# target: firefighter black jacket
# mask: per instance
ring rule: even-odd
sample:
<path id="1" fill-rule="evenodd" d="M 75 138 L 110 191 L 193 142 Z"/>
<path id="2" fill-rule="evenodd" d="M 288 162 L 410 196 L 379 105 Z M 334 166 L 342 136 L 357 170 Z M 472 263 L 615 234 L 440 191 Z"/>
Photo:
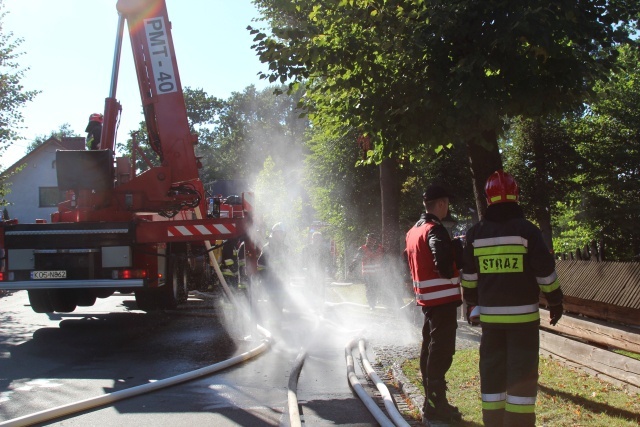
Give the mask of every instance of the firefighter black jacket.
<path id="1" fill-rule="evenodd" d="M 517 203 L 499 203 L 488 207 L 486 217 L 470 229 L 466 235 L 466 243 L 463 255 L 463 273 L 462 278 L 463 296 L 467 304 L 480 306 L 480 317 L 483 327 L 511 327 L 521 325 L 539 324 L 539 315 L 538 306 L 540 291 L 544 293 L 550 305 L 556 305 L 562 303 L 562 293 L 555 269 L 555 260 L 543 240 L 541 231 L 532 223 L 525 219 L 521 209 Z"/>

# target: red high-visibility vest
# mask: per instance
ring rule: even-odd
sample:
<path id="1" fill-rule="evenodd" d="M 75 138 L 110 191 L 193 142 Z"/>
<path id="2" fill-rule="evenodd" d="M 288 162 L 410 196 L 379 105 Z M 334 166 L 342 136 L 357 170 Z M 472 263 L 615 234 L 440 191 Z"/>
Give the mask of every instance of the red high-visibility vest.
<path id="1" fill-rule="evenodd" d="M 407 255 L 412 277 L 414 292 L 416 296 L 416 303 L 421 306 L 436 306 L 451 302 L 461 301 L 459 273 L 454 261 L 454 277 L 449 279 L 440 277 L 436 269 L 433 255 L 431 252 L 428 241 L 428 233 L 436 224 L 428 221 L 419 226 L 411 228 L 406 234 Z"/>
<path id="2" fill-rule="evenodd" d="M 360 248 L 362 251 L 362 256 L 361 261 L 362 269 L 361 271 L 363 275 L 374 274 L 379 274 L 382 268 L 383 249 L 381 245 L 376 246 L 372 249 L 364 245 Z"/>

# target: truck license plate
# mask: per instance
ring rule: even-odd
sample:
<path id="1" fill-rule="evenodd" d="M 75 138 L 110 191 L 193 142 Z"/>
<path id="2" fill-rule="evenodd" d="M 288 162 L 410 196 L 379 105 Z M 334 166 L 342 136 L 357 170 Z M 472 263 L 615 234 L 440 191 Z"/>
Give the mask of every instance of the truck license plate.
<path id="1" fill-rule="evenodd" d="M 35 280 L 46 279 L 62 279 L 66 278 L 66 270 L 59 270 L 57 271 L 31 271 L 31 279 Z"/>

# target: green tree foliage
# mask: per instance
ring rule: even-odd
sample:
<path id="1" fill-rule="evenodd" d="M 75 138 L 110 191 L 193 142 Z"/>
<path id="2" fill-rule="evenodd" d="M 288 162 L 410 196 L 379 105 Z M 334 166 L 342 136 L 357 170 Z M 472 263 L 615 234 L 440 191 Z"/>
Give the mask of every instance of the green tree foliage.
<path id="1" fill-rule="evenodd" d="M 636 49 L 622 46 L 615 71 L 594 86 L 594 94 L 590 103 L 576 113 L 557 119 L 536 120 L 519 118 L 514 120 L 503 144 L 506 168 L 516 176 L 521 188 L 521 203 L 530 218 L 541 226 L 548 245 L 553 235 L 553 247 L 557 253 L 574 253 L 594 241 L 604 241 L 607 259 L 628 260 L 638 256 L 640 249 L 637 227 L 640 204 L 640 183 L 638 166 L 640 162 L 640 114 L 637 107 L 640 100 L 640 55 Z"/>
<path id="2" fill-rule="evenodd" d="M 309 144 L 311 153 L 306 160 L 306 180 L 312 203 L 318 214 L 318 219 L 327 224 L 326 231 L 335 239 L 338 252 L 347 251 L 363 243 L 366 233 L 373 232 L 380 234 L 381 217 L 379 183 L 380 169 L 371 164 L 356 165 L 366 154 L 368 146 L 356 144 L 358 133 L 352 129 L 335 132 L 328 132 L 313 127 Z M 418 158 L 412 163 L 406 162 L 397 169 L 398 179 L 402 184 L 399 212 L 399 240 L 402 245 L 405 232 L 413 226 L 423 211 L 422 194 L 428 184 L 436 182 L 447 186 L 456 196 L 450 210 L 460 224 L 454 230 L 455 234 L 463 233 L 472 223 L 472 210 L 476 207 L 470 184 L 470 175 L 465 146 L 444 147 L 436 156 L 430 155 Z M 335 134 L 347 136 L 339 138 Z"/>
<path id="3" fill-rule="evenodd" d="M 160 161 L 157 154 L 148 143 L 148 136 L 146 124 L 145 122 L 139 122 L 139 128 L 130 132 L 129 137 L 125 143 L 118 143 L 116 148 L 119 156 L 124 156 L 134 158 L 134 169 L 137 175 L 151 167 L 160 166 Z M 134 146 L 137 147 L 134 151 Z"/>
<path id="4" fill-rule="evenodd" d="M 433 150 L 449 143 L 468 142 L 478 208 L 484 208 L 482 189 L 486 177 L 501 164 L 497 143 L 505 116 L 543 117 L 551 113 L 572 110 L 588 96 L 592 84 L 615 67 L 616 44 L 630 43 L 627 22 L 635 25 L 640 5 L 636 2 L 590 0 L 577 3 L 569 0 L 521 2 L 483 1 L 426 2 L 419 0 L 320 0 L 254 0 L 270 26 L 269 30 L 252 29 L 260 59 L 269 65 L 269 72 L 262 76 L 273 82 L 306 82 L 308 91 L 305 100 L 311 111 L 314 126 L 339 128 L 340 123 L 373 137 L 376 146 L 371 155 L 376 162 L 387 156 L 412 156 L 416 148 L 428 147 Z"/>
<path id="5" fill-rule="evenodd" d="M 183 92 L 189 125 L 192 132 L 198 135 L 199 144 L 196 148 L 196 154 L 201 156 L 200 151 L 207 151 L 207 147 L 211 137 L 211 128 L 215 123 L 215 119 L 220 110 L 224 106 L 224 101 L 209 95 L 201 89 L 193 89 L 189 87 L 184 87 Z M 140 122 L 138 129 L 131 132 L 127 141 L 123 144 L 118 144 L 117 148 L 120 154 L 124 156 L 132 156 L 134 136 L 137 143 L 138 151 L 135 155 L 136 161 L 135 167 L 138 172 L 146 170 L 151 166 L 159 166 L 160 162 L 159 157 L 148 143 L 148 134 L 145 122 Z"/>
<path id="6" fill-rule="evenodd" d="M 473 190 L 471 184 L 471 174 L 468 164 L 468 154 L 464 144 L 458 144 L 445 147 L 437 151 L 436 155 L 429 153 L 417 154 L 413 162 L 405 164 L 405 178 L 402 190 L 400 220 L 402 225 L 401 229 L 405 230 L 412 226 L 424 210 L 421 196 L 428 185 L 436 183 L 444 186 L 452 192 L 455 197 L 451 202 L 450 207 L 451 214 L 458 223 L 452 230 L 455 234 L 463 234 L 478 218 Z"/>
<path id="7" fill-rule="evenodd" d="M 306 182 L 311 198 L 311 202 L 317 213 L 318 219 L 327 224 L 326 232 L 336 240 L 338 249 L 343 249 L 345 244 L 350 245 L 363 244 L 365 233 L 372 232 L 380 234 L 381 214 L 380 208 L 379 171 L 373 164 L 356 167 L 356 163 L 364 154 L 361 148 L 355 142 L 358 135 L 355 131 L 343 130 L 344 137 L 337 137 L 333 134 L 319 129 L 313 129 L 308 144 L 311 152 L 306 159 L 305 172 Z"/>
<path id="8" fill-rule="evenodd" d="M 275 87 L 269 88 L 259 91 L 253 86 L 249 86 L 242 92 L 235 92 L 221 104 L 221 108 L 217 111 L 215 124 L 208 135 L 202 152 L 204 168 L 202 178 L 205 182 L 220 179 L 241 179 L 246 180 L 254 178 L 263 167 L 265 159 L 270 157 L 278 168 L 289 171 L 288 179 L 300 180 L 300 176 L 294 170 L 301 171 L 305 133 L 308 127 L 308 120 L 300 117 L 303 111 L 297 107 L 302 91 L 293 93 L 289 96 L 278 96 L 274 94 Z"/>
<path id="9" fill-rule="evenodd" d="M 299 251 L 306 243 L 304 239 L 304 231 L 310 224 L 303 219 L 303 201 L 297 185 L 292 185 L 287 176 L 287 171 L 277 166 L 272 157 L 267 157 L 255 180 L 255 210 L 260 216 L 258 221 L 261 237 L 266 238 L 273 225 L 281 222 L 287 234 L 287 239 L 294 253 Z"/>
<path id="10" fill-rule="evenodd" d="M 572 179 L 584 166 L 584 161 L 576 151 L 570 133 L 567 128 L 567 123 L 580 116 L 576 114 L 562 119 L 547 118 L 547 120 L 518 118 L 512 120 L 508 131 L 502 144 L 505 169 L 514 175 L 520 187 L 520 203 L 527 216 L 541 228 L 545 242 L 551 251 L 553 250 L 552 233 L 552 217 L 555 213 L 557 203 L 565 201 L 566 194 L 576 188 Z"/>
<path id="11" fill-rule="evenodd" d="M 17 61 L 21 54 L 18 49 L 22 41 L 22 38 L 15 38 L 12 32 L 6 32 L 3 27 L 3 21 L 7 14 L 4 10 L 4 1 L 0 0 L 0 121 L 0 154 L 4 151 L 15 141 L 21 139 L 18 133 L 22 122 L 21 108 L 35 97 L 40 92 L 35 90 L 29 91 L 25 90 L 21 82 L 28 68 L 22 69 Z M 0 183 L 0 203 L 4 203 L 4 195 L 9 191 L 2 179 Z"/>
<path id="12" fill-rule="evenodd" d="M 29 153 L 38 147 L 51 138 L 55 138 L 59 140 L 66 137 L 76 137 L 81 136 L 74 132 L 71 128 L 70 123 L 65 123 L 60 125 L 58 129 L 50 132 L 49 135 L 41 135 L 36 137 L 33 142 L 30 143 L 26 150 L 28 154 Z"/>
<path id="13" fill-rule="evenodd" d="M 20 109 L 37 95 L 40 91 L 26 91 L 21 83 L 28 68 L 21 69 L 17 59 L 23 54 L 17 50 L 22 42 L 22 38 L 14 38 L 13 32 L 5 32 L 2 23 L 7 14 L 4 10 L 4 2 L 0 0 L 0 100 L 2 107 L 0 111 L 0 152 L 9 147 L 12 143 L 20 138 L 17 131 L 22 123 L 22 114 Z"/>
<path id="14" fill-rule="evenodd" d="M 193 132 L 197 132 L 202 130 L 215 123 L 215 118 L 224 105 L 224 101 L 208 94 L 202 88 L 193 89 L 187 86 L 183 91 L 185 100 L 185 104 L 190 127 Z"/>
<path id="15" fill-rule="evenodd" d="M 588 113 L 572 124 L 577 152 L 586 160 L 584 169 L 580 170 L 574 179 L 579 188 L 568 195 L 569 203 L 560 219 L 580 226 L 583 231 L 579 237 L 589 233 L 589 240 L 604 240 L 607 256 L 611 259 L 629 260 L 640 255 L 640 232 L 637 225 L 640 221 L 640 112 L 640 55 L 637 49 L 622 48 L 619 63 L 625 72 L 615 73 L 596 87 L 597 98 L 589 107 Z M 558 238 L 572 237 L 573 231 L 568 227 L 559 229 Z M 583 247 L 588 241 L 572 241 L 574 247 Z"/>

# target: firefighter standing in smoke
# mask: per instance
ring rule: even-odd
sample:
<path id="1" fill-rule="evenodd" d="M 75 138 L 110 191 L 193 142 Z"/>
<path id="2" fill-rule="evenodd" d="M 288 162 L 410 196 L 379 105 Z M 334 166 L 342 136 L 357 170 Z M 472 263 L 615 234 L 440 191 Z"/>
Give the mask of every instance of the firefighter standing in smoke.
<path id="1" fill-rule="evenodd" d="M 332 262 L 330 249 L 325 243 L 323 236 L 321 232 L 316 231 L 312 234 L 311 243 L 304 248 L 302 254 L 302 260 L 308 285 L 312 288 L 309 294 L 317 302 L 323 303 L 325 298 L 324 288 L 326 279 L 330 276 L 332 269 Z"/>
<path id="2" fill-rule="evenodd" d="M 286 298 L 286 277 L 287 265 L 289 258 L 289 252 L 285 242 L 286 233 L 283 224 L 279 222 L 272 227 L 267 243 L 263 247 L 260 255 L 257 260 L 258 266 L 258 271 L 264 291 L 266 292 L 268 301 L 274 315 L 274 320 L 276 323 L 282 320 L 282 312 Z"/>
<path id="3" fill-rule="evenodd" d="M 237 238 L 227 239 L 223 244 L 221 255 L 222 260 L 220 267 L 223 275 L 229 286 L 238 289 L 246 289 L 246 284 L 241 282 L 240 277 L 240 268 L 244 267 L 245 265 L 243 245 L 244 243 L 243 239 Z"/>
<path id="4" fill-rule="evenodd" d="M 457 309 L 462 303 L 458 271 L 455 260 L 455 249 L 448 232 L 441 222 L 448 214 L 450 195 L 446 189 L 438 185 L 430 185 L 423 194 L 423 202 L 426 212 L 422 214 L 420 220 L 406 233 L 406 247 L 405 254 L 411 273 L 416 300 L 424 315 L 420 364 L 425 395 L 423 411 L 423 421 L 428 427 L 431 421 L 447 422 L 461 420 L 461 415 L 457 408 L 449 403 L 446 396 L 447 389 L 445 375 L 452 363 L 455 352 L 457 321 Z"/>
<path id="5" fill-rule="evenodd" d="M 382 267 L 382 262 L 384 253 L 383 248 L 378 242 L 377 236 L 372 233 L 367 234 L 365 244 L 359 248 L 349 267 L 350 272 L 354 269 L 355 265 L 360 261 L 362 278 L 364 282 L 366 298 L 369 306 L 372 311 L 375 307 L 380 294 Z"/>
<path id="6" fill-rule="evenodd" d="M 540 230 L 526 219 L 518 203 L 519 191 L 515 178 L 499 169 L 489 177 L 485 186 L 488 207 L 484 219 L 472 227 L 466 234 L 462 281 L 464 299 L 469 311 L 478 304 L 482 329 L 480 349 L 480 368 L 482 407 L 484 425 L 490 427 L 516 426 L 521 427 L 535 426 L 535 405 L 537 393 L 539 350 L 539 329 L 540 319 L 538 306 L 540 290 L 544 293 L 550 305 L 551 325 L 555 325 L 562 315 L 562 294 L 555 269 L 555 260 L 543 240 Z"/>

